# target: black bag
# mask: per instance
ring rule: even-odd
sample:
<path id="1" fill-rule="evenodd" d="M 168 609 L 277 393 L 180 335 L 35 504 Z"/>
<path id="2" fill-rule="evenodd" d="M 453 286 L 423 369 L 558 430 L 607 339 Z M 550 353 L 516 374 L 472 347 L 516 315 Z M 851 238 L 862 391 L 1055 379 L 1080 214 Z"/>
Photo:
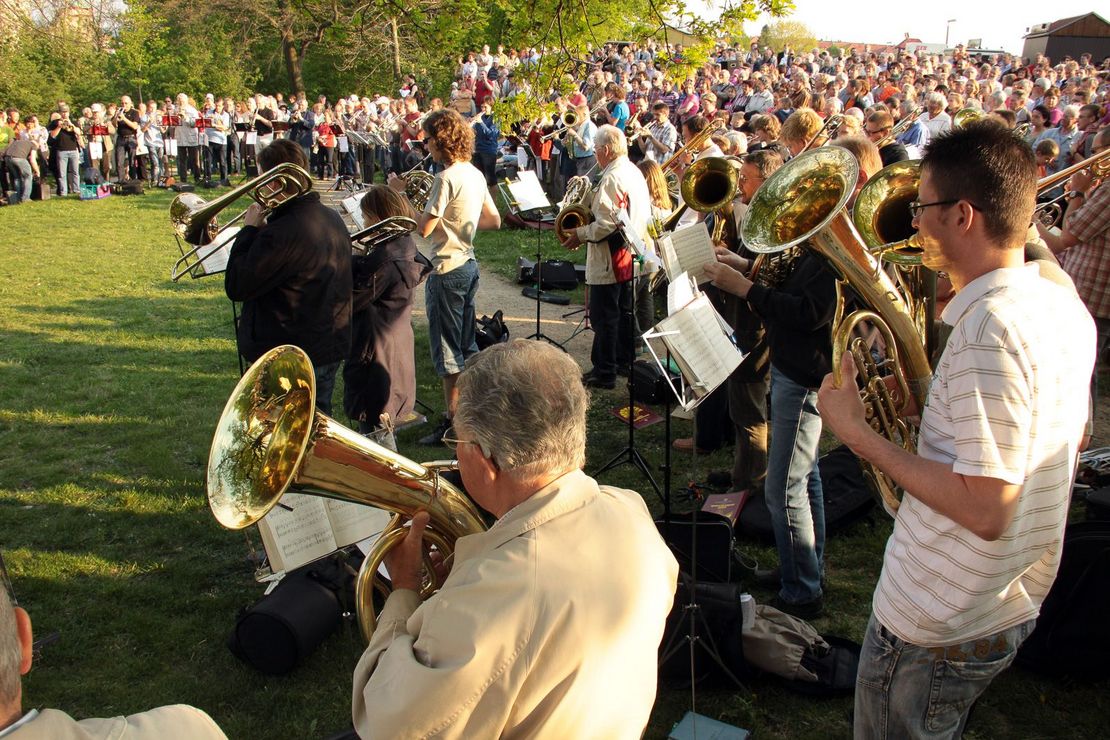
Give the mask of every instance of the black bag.
<path id="1" fill-rule="evenodd" d="M 1087 521 L 1070 525 L 1065 529 L 1060 566 L 1056 579 L 1042 605 L 1036 627 L 1018 651 L 1016 662 L 1032 670 L 1055 676 L 1066 676 L 1093 681 L 1105 678 L 1107 666 L 1110 662 L 1110 643 L 1105 638 L 1106 625 L 1110 623 L 1110 521 Z"/>
<path id="2" fill-rule="evenodd" d="M 1087 519 L 1093 521 L 1105 521 L 1110 520 L 1110 488 L 1103 487 L 1096 490 L 1089 491 L 1085 498 L 1087 506 Z"/>
<path id="3" fill-rule="evenodd" d="M 41 177 L 34 177 L 31 192 L 31 200 L 42 201 L 49 200 L 51 196 L 50 187 Z"/>
<path id="4" fill-rule="evenodd" d="M 697 577 L 700 582 L 727 583 L 731 580 L 732 553 L 734 540 L 733 527 L 727 519 L 715 513 L 699 511 L 697 530 Z M 672 514 L 669 521 L 656 520 L 655 524 L 660 534 L 671 550 L 683 571 L 689 573 L 691 569 L 691 556 L 693 549 L 692 513 Z"/>
<path id="5" fill-rule="evenodd" d="M 503 311 L 497 310 L 492 317 L 484 315 L 476 320 L 476 339 L 479 350 L 501 343 L 508 342 L 510 337 L 508 328 L 503 319 Z"/>
<path id="6" fill-rule="evenodd" d="M 712 685 L 731 685 L 727 675 L 706 651 L 712 645 L 729 671 L 741 681 L 751 677 L 743 653 L 742 637 L 743 617 L 740 602 L 740 587 L 735 584 L 719 584 L 703 583 L 699 581 L 695 587 L 696 598 L 699 608 L 695 613 L 698 638 L 693 644 L 696 655 L 695 663 L 699 673 L 692 678 L 695 684 L 707 681 Z M 692 583 L 688 572 L 680 571 L 673 607 L 667 618 L 664 638 L 660 646 L 659 674 L 661 679 L 684 682 L 690 679 L 690 613 L 686 608 Z"/>
<path id="7" fill-rule="evenodd" d="M 361 557 L 357 554 L 349 557 L 344 551 L 315 562 L 287 574 L 271 593 L 241 613 L 228 640 L 228 647 L 235 656 L 260 672 L 272 675 L 287 674 L 308 657 L 329 636 L 338 629 L 348 605 L 353 603 L 354 579 Z"/>
<path id="8" fill-rule="evenodd" d="M 574 290 L 578 284 L 578 275 L 574 264 L 567 260 L 548 259 L 542 262 L 541 276 L 541 288 L 545 290 Z M 535 262 L 518 257 L 518 282 L 526 284 L 534 284 L 536 280 L 535 270 L 536 272 Z"/>
<path id="9" fill-rule="evenodd" d="M 820 458 L 819 462 L 824 500 L 826 536 L 830 536 L 865 518 L 875 506 L 875 500 L 864 479 L 858 459 L 847 446 L 841 445 Z M 739 533 L 749 538 L 774 545 L 774 535 L 769 512 L 762 492 L 751 497 L 742 509 L 737 524 Z"/>
<path id="10" fill-rule="evenodd" d="M 634 400 L 648 404 L 664 404 L 673 394 L 662 371 L 654 361 L 644 360 L 636 360 L 633 364 L 630 380 Z M 677 374 L 671 373 L 670 381 L 677 386 L 680 378 Z"/>
<path id="11" fill-rule="evenodd" d="M 98 185 L 104 183 L 104 178 L 99 170 L 90 166 L 86 166 L 81 169 L 81 183 L 86 184 Z"/>
<path id="12" fill-rule="evenodd" d="M 113 194 L 118 195 L 140 195 L 144 194 L 144 183 L 140 180 L 128 180 L 113 184 Z"/>

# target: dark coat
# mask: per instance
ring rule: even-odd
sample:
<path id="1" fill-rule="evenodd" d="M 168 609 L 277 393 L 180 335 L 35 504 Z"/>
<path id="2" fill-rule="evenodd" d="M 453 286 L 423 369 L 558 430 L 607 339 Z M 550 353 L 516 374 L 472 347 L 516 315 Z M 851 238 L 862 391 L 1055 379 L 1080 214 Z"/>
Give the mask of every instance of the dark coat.
<path id="1" fill-rule="evenodd" d="M 353 257 L 354 289 L 353 337 L 350 355 L 344 367 L 344 410 L 350 418 L 377 426 L 382 413 L 388 413 L 395 423 L 413 411 L 416 391 L 414 334 L 412 324 L 412 306 L 414 290 L 431 270 L 431 263 L 419 253 L 412 236 L 402 236 L 376 248 L 369 255 Z"/>
<path id="2" fill-rule="evenodd" d="M 238 234 L 231 250 L 225 275 L 225 290 L 228 297 L 243 304 L 237 332 L 239 351 L 249 363 L 277 345 L 292 344 L 301 347 L 317 367 L 345 360 L 350 348 L 352 292 L 351 243 L 347 229 L 338 213 L 322 204 L 318 194 L 310 193 L 276 208 L 263 227 L 244 227 Z"/>

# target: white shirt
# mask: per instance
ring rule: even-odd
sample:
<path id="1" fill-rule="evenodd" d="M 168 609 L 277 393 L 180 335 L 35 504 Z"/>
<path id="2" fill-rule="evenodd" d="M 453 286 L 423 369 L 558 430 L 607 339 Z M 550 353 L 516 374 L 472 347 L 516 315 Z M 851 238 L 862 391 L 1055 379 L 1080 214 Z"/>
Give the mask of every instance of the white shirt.
<path id="1" fill-rule="evenodd" d="M 929 132 L 929 138 L 931 139 L 949 130 L 952 125 L 951 117 L 945 111 L 941 111 L 937 116 L 933 117 L 927 112 L 923 113 L 917 120 L 924 125 Z"/>
<path id="2" fill-rule="evenodd" d="M 995 270 L 969 283 L 946 307 L 941 318 L 954 327 L 934 375 L 922 417 L 917 454 L 950 466 L 956 474 L 995 478 L 1023 486 L 1012 521 L 998 541 L 985 541 L 911 496 L 904 496 L 888 543 L 873 605 L 875 615 L 886 628 L 908 643 L 928 647 L 951 645 L 988 636 L 1036 617 L 1058 569 L 1062 539 L 1079 444 L 1088 414 L 1088 387 L 1096 353 L 1093 321 L 1074 290 L 1042 278 L 1035 262 L 1019 268 Z"/>

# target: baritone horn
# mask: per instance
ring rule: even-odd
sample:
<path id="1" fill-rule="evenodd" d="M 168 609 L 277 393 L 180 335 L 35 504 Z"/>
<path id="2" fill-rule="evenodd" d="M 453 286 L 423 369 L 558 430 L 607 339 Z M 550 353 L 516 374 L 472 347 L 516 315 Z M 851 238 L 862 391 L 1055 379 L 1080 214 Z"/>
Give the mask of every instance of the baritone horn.
<path id="1" fill-rule="evenodd" d="M 287 344 L 267 352 L 247 370 L 231 395 L 218 422 L 209 455 L 206 484 L 209 507 L 219 523 L 230 530 L 242 529 L 261 520 L 288 491 L 316 495 L 386 510 L 395 515 L 365 559 L 356 580 L 356 604 L 361 632 L 368 642 L 377 624 L 372 600 L 374 589 L 385 590 L 384 585 L 374 577 L 386 554 L 404 539 L 406 532 L 400 521 L 423 509 L 431 516 L 424 538 L 449 558 L 459 537 L 487 529 L 477 507 L 460 490 L 439 476 L 437 471 L 455 465 L 445 462 L 420 465 L 375 443 L 315 410 L 316 381 L 311 362 L 302 349 Z M 433 568 L 428 567 L 424 593 L 425 597 L 439 587 Z"/>
<path id="2" fill-rule="evenodd" d="M 842 352 L 851 350 L 862 381 L 861 392 L 870 426 L 888 439 L 911 452 L 916 448 L 916 425 L 902 413 L 911 399 L 922 409 L 932 372 L 923 345 L 903 298 L 879 262 L 867 249 L 847 213 L 847 205 L 858 179 L 859 166 L 851 152 L 838 147 L 821 147 L 798 155 L 767 179 L 754 196 L 743 221 L 742 242 L 755 253 L 774 254 L 799 246 L 821 255 L 837 275 L 837 309 L 832 325 L 832 373 L 838 384 Z M 875 496 L 893 513 L 901 502 L 901 492 L 896 483 L 876 467 L 864 463 L 864 473 Z M 863 322 L 870 322 L 885 338 L 886 358 L 880 365 L 871 361 L 870 349 L 855 330 Z M 866 307 L 845 316 L 843 288 L 849 287 Z M 895 391 L 887 390 L 884 373 L 894 376 Z"/>
<path id="3" fill-rule="evenodd" d="M 209 264 L 218 252 L 229 245 L 236 224 L 245 217 L 245 210 L 221 227 L 217 219 L 220 213 L 244 196 L 249 196 L 268 214 L 278 207 L 313 190 L 311 175 L 294 163 L 282 163 L 210 202 L 193 193 L 180 193 L 170 204 L 170 217 L 182 255 L 176 262 L 171 272 L 171 279 L 175 282 L 188 273 L 194 278 L 222 271 L 209 269 Z"/>

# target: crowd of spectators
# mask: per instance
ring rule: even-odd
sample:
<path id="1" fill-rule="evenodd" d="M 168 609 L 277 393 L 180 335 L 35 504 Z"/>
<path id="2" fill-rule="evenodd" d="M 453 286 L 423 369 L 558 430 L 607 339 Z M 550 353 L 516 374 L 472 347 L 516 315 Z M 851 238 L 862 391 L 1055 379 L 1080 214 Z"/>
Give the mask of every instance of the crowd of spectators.
<path id="1" fill-rule="evenodd" d="M 662 103 L 677 135 L 691 118 L 722 119 L 724 125 L 714 142 L 728 155 L 777 142 L 799 151 L 812 122 L 843 116 L 836 135 L 864 134 L 881 141 L 904 116 L 917 119 L 897 140 L 915 158 L 929 138 L 949 128 L 956 113 L 967 108 L 996 116 L 1012 127 L 1019 126 L 1048 175 L 1090 154 L 1093 133 L 1110 123 L 1107 78 L 1110 60 L 1021 58 L 1007 54 L 982 54 L 958 46 L 949 53 L 876 53 L 850 48 L 836 54 L 824 50 L 775 52 L 753 41 L 749 50 L 720 44 L 704 65 L 691 72 L 681 46 L 649 42 L 610 44 L 589 51 L 577 66 L 578 78 L 564 80 L 563 93 L 534 94 L 526 71 L 542 57 L 544 49 L 492 50 L 488 46 L 459 58 L 454 81 L 437 98 L 410 74 L 393 93 L 308 100 L 304 95 L 258 94 L 243 99 L 207 94 L 194 98 L 184 93 L 134 104 L 127 95 L 116 102 L 93 102 L 78 111 L 64 101 L 40 116 L 8 107 L 0 134 L 2 188 L 6 202 L 17 203 L 31 196 L 32 186 L 48 188 L 48 173 L 58 196 L 78 194 L 82 184 L 141 179 L 154 186 L 191 180 L 202 185 L 227 184 L 230 177 L 255 171 L 254 153 L 276 137 L 291 137 L 305 149 L 317 177 L 372 181 L 377 170 L 399 173 L 427 162 L 420 123 L 428 112 L 449 106 L 474 123 L 476 136 L 475 162 L 493 183 L 498 157 L 507 154 L 540 172 L 553 196 L 578 169 L 569 159 L 569 137 L 548 137 L 568 109 L 584 107 L 598 124 L 610 122 L 628 133 L 634 159 L 662 159 L 682 143 L 640 133 L 658 118 L 653 111 Z M 528 95 L 552 110 L 531 121 L 500 127 L 492 111 L 498 100 Z M 803 109 L 812 112 L 802 124 L 784 127 L 791 113 Z"/>

